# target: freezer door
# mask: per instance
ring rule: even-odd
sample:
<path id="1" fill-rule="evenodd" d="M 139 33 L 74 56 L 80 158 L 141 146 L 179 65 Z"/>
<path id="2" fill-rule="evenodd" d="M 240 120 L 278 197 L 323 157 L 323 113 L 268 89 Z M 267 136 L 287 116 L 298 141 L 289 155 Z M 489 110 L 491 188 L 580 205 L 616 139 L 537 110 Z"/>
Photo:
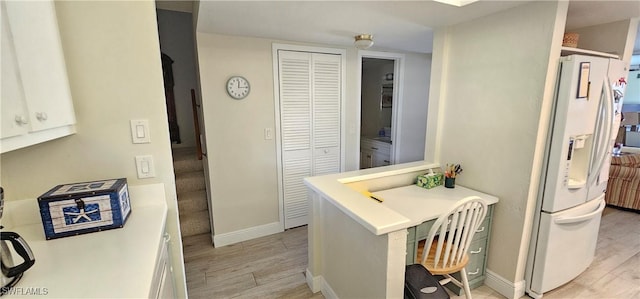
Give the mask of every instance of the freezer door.
<path id="1" fill-rule="evenodd" d="M 598 234 L 602 211 L 606 205 L 603 195 L 597 199 L 590 201 L 582 205 L 558 213 L 542 213 L 541 215 L 532 273 L 529 289 L 539 295 L 558 287 L 574 279 L 586 269 L 593 261 Z"/>

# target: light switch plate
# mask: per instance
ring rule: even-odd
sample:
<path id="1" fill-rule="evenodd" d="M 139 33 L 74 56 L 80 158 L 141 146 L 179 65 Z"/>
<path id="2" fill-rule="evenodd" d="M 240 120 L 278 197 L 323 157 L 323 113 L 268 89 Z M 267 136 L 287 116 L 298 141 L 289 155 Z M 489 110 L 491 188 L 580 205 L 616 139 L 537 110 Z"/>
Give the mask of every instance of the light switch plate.
<path id="1" fill-rule="evenodd" d="M 156 177 L 155 176 L 155 169 L 152 155 L 141 155 L 135 157 L 137 173 L 137 175 L 139 179 Z"/>
<path id="2" fill-rule="evenodd" d="M 131 131 L 132 141 L 134 144 L 145 143 L 150 143 L 149 124 L 148 120 L 144 119 L 139 120 L 130 120 L 131 127 Z"/>
<path id="3" fill-rule="evenodd" d="M 273 135 L 272 130 L 271 128 L 265 128 L 264 131 L 264 138 L 265 140 L 269 140 L 273 139 Z"/>

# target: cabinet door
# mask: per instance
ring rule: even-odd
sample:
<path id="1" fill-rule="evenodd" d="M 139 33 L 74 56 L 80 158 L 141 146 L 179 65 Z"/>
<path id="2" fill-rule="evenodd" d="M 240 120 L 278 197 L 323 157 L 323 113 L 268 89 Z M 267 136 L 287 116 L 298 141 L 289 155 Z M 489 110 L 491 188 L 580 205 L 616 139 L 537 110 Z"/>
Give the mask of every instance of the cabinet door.
<path id="1" fill-rule="evenodd" d="M 29 129 L 28 118 L 25 104 L 24 93 L 21 82 L 13 40 L 5 8 L 4 0 L 1 4 L 1 46 L 0 52 L 1 56 L 1 103 L 1 137 L 3 138 L 15 136 L 27 133 Z"/>
<path id="2" fill-rule="evenodd" d="M 162 268 L 162 273 L 160 279 L 160 284 L 158 292 L 158 298 L 167 299 L 176 298 L 175 291 L 175 287 L 173 279 L 173 273 L 171 263 L 171 258 L 169 254 L 170 239 L 168 234 L 165 234 L 161 259 L 160 265 Z"/>
<path id="3" fill-rule="evenodd" d="M 75 123 L 70 90 L 53 1 L 6 1 L 6 10 L 15 49 L 16 58 L 23 90 L 32 131 L 36 131 L 68 125 Z"/>
<path id="4" fill-rule="evenodd" d="M 390 159 L 389 154 L 382 153 L 378 151 L 375 151 L 373 155 L 373 162 L 372 160 L 373 167 L 385 166 L 390 165 Z"/>
<path id="5" fill-rule="evenodd" d="M 364 169 L 373 167 L 373 155 L 371 151 L 368 151 L 364 150 L 360 152 L 360 169 Z"/>
<path id="6" fill-rule="evenodd" d="M 170 265 L 166 264 L 165 263 L 165 268 L 162 275 L 162 278 L 159 291 L 159 295 L 157 298 L 161 299 L 165 299 L 176 298 L 175 293 L 175 288 L 172 277 L 172 271 L 170 271 Z"/>
<path id="7" fill-rule="evenodd" d="M 173 280 L 173 273 L 171 265 L 171 259 L 169 251 L 170 241 L 169 233 L 166 233 L 161 243 L 156 260 L 156 264 L 151 284 L 151 288 L 149 298 L 161 298 L 165 299 L 172 298 L 176 298 L 175 293 L 175 286 Z"/>

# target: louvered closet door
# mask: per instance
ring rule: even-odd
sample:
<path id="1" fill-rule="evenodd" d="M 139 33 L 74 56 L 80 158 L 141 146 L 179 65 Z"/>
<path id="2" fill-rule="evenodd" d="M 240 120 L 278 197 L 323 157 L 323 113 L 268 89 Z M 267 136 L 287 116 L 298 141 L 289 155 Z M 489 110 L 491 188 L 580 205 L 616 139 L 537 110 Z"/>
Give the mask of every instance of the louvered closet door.
<path id="1" fill-rule="evenodd" d="M 341 59 L 339 55 L 319 54 L 312 54 L 312 64 L 313 74 L 312 78 L 313 90 L 312 97 L 313 109 L 313 132 L 312 136 L 314 152 L 313 155 L 313 175 L 320 175 L 340 172 L 340 99 L 341 93 L 340 78 L 341 72 L 340 65 Z"/>
<path id="2" fill-rule="evenodd" d="M 282 182 L 284 202 L 284 214 L 285 228 L 300 226 L 308 223 L 307 189 L 302 180 L 306 177 L 340 171 L 340 77 L 341 73 L 340 56 L 336 55 L 286 51 L 278 51 L 279 63 L 280 117 L 282 163 Z"/>
<path id="3" fill-rule="evenodd" d="M 307 191 L 302 179 L 312 175 L 312 157 L 311 124 L 312 117 L 311 104 L 311 54 L 297 52 L 279 51 L 279 77 L 281 125 L 282 175 L 282 182 L 284 202 L 284 214 L 285 228 L 289 228 L 304 224 L 307 213 Z"/>

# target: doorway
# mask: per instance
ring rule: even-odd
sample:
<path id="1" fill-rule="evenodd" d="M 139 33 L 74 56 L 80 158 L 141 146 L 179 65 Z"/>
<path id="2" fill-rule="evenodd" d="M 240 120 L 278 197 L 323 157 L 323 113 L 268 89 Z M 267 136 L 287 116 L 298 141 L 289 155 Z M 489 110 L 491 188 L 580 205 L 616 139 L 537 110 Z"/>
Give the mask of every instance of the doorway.
<path id="1" fill-rule="evenodd" d="M 402 61 L 403 55 L 383 52 L 359 51 L 360 86 L 359 119 L 360 156 L 359 169 L 363 169 L 391 165 L 397 162 L 396 152 L 401 140 L 398 131 L 397 115 L 401 105 L 401 87 Z"/>
<path id="2" fill-rule="evenodd" d="M 172 151 L 181 234 L 182 238 L 191 237 L 202 235 L 209 239 L 212 244 L 214 230 L 210 206 L 209 177 L 202 118 L 201 100 L 199 94 L 193 32 L 193 17 L 191 13 L 164 9 L 156 9 L 161 53 L 168 55 L 167 59 L 163 60 L 163 70 L 165 77 L 171 74 L 171 80 L 165 80 L 169 85 L 166 93 L 173 102 L 167 108 L 172 145 Z"/>

